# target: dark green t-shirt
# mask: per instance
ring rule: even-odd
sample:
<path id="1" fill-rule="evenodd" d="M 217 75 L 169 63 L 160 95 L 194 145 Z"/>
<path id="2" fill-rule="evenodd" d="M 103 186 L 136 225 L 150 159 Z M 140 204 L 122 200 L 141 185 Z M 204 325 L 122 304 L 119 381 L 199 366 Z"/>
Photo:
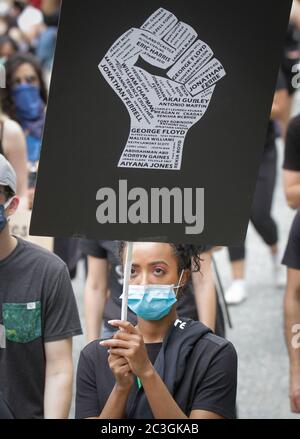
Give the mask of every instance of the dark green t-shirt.
<path id="1" fill-rule="evenodd" d="M 18 239 L 18 244 L 14 251 L 5 259 L 0 262 L 0 389 L 6 402 L 12 410 L 16 418 L 44 418 L 43 407 L 45 376 L 45 356 L 44 343 L 62 340 L 82 333 L 77 307 L 68 271 L 65 264 L 55 255 L 33 244 Z"/>

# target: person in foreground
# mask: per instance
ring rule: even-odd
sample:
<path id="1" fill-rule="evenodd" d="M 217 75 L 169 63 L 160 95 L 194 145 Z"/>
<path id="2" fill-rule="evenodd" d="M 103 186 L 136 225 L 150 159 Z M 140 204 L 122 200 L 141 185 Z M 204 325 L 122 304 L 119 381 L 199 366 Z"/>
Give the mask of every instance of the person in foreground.
<path id="1" fill-rule="evenodd" d="M 5 157 L 0 154 L 0 417 L 22 419 L 63 419 L 68 417 L 71 404 L 73 375 L 72 348 L 72 338 L 82 333 L 76 302 L 72 286 L 66 266 L 58 257 L 43 249 L 11 234 L 9 219 L 17 210 L 20 198 L 16 196 L 17 182 L 15 171 Z"/>
<path id="2" fill-rule="evenodd" d="M 138 318 L 137 327 L 126 321 L 114 320 L 109 323 L 120 330 L 110 339 L 92 341 L 81 353 L 77 373 L 76 410 L 76 418 L 107 419 L 213 419 L 235 418 L 237 375 L 237 355 L 232 343 L 215 335 L 202 323 L 183 318 L 179 320 L 176 313 L 176 302 L 192 271 L 200 271 L 199 247 L 161 243 L 134 243 L 128 305 Z M 120 254 L 123 263 L 127 247 L 121 243 Z"/>

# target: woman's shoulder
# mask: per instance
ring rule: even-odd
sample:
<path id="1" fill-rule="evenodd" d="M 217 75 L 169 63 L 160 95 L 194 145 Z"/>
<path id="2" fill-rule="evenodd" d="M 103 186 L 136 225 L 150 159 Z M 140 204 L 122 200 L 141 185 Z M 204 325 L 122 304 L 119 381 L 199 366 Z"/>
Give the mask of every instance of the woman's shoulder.
<path id="1" fill-rule="evenodd" d="M 211 359 L 211 361 L 221 361 L 223 365 L 228 364 L 232 367 L 237 364 L 237 352 L 232 342 L 224 338 L 218 336 L 213 333 L 206 333 L 202 339 L 203 347 L 208 355 Z"/>
<path id="2" fill-rule="evenodd" d="M 209 351 L 213 354 L 225 350 L 225 354 L 232 356 L 236 356 L 236 351 L 232 343 L 228 340 L 215 334 L 212 330 L 199 321 L 193 321 L 188 319 L 184 319 L 187 323 L 189 320 L 189 324 L 193 333 L 198 333 L 199 335 L 196 343 L 203 349 Z"/>
<path id="3" fill-rule="evenodd" d="M 100 358 L 106 358 L 108 357 L 108 353 L 106 348 L 103 347 L 99 344 L 101 340 L 100 338 L 98 339 L 93 341 L 89 343 L 82 349 L 81 354 L 86 360 L 94 361 L 95 359 L 98 360 L 100 356 Z"/>
<path id="4" fill-rule="evenodd" d="M 3 115 L 0 119 L 0 121 L 2 121 L 4 129 L 4 136 L 9 137 L 11 137 L 21 135 L 23 134 L 23 131 L 19 123 L 14 120 L 9 118 L 9 117 Z"/>

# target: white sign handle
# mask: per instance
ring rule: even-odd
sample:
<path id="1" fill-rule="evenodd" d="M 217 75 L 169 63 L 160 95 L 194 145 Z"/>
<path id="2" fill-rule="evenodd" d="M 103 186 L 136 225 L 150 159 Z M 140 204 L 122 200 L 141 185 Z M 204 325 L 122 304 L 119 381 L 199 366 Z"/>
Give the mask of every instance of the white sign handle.
<path id="1" fill-rule="evenodd" d="M 127 321 L 128 301 L 128 291 L 130 278 L 131 274 L 132 256 L 133 246 L 133 242 L 128 242 L 126 248 L 126 255 L 124 271 L 123 293 L 122 304 L 121 320 L 123 321 Z"/>

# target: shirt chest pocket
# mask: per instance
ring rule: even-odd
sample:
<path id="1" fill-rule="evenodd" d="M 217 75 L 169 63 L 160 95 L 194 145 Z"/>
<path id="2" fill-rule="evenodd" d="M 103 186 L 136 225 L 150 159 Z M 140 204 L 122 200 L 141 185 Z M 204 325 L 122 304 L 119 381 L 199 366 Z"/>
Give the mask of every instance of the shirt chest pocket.
<path id="1" fill-rule="evenodd" d="M 5 328 L 6 339 L 12 342 L 21 343 L 27 343 L 41 336 L 41 301 L 28 303 L 3 303 L 2 309 L 3 319 L 3 324 Z"/>

